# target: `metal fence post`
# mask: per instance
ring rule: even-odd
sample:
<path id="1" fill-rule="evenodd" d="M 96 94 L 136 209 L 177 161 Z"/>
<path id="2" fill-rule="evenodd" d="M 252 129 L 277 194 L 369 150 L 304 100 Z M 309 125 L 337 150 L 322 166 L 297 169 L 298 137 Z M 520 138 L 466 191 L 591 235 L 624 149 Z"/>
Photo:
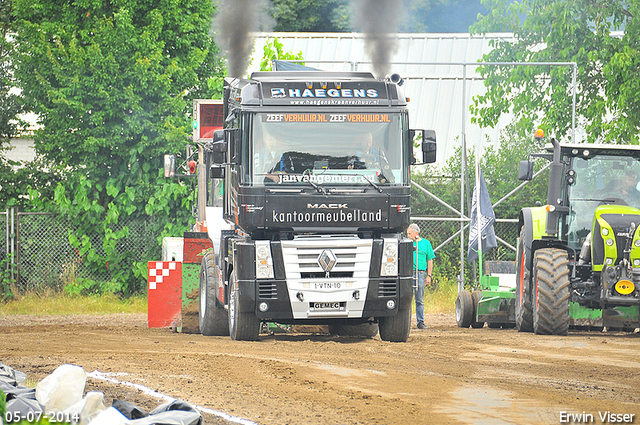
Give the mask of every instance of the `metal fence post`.
<path id="1" fill-rule="evenodd" d="M 10 257 L 9 268 L 10 266 L 10 282 L 14 282 L 12 283 L 15 284 L 16 278 L 15 274 L 16 258 L 16 238 L 15 227 L 16 229 L 15 220 L 15 207 L 10 207 L 10 215 L 7 216 L 8 221 L 7 225 L 8 239 L 9 243 L 8 245 L 8 249 Z"/>

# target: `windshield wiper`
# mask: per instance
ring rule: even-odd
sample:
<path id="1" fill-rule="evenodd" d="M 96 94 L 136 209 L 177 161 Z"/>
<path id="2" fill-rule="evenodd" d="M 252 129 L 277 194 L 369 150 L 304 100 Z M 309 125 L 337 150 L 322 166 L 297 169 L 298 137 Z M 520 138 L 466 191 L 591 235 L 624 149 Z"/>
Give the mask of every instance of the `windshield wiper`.
<path id="1" fill-rule="evenodd" d="M 358 174 L 359 176 L 363 178 L 376 189 L 379 193 L 383 193 L 383 191 L 380 186 L 379 186 L 372 181 L 364 175 Z"/>
<path id="2" fill-rule="evenodd" d="M 317 193 L 326 195 L 326 191 L 324 187 L 322 187 L 314 182 L 313 182 L 311 178 L 311 174 L 309 169 L 307 169 L 302 173 L 303 177 L 306 173 L 309 177 L 308 183 L 315 189 Z"/>

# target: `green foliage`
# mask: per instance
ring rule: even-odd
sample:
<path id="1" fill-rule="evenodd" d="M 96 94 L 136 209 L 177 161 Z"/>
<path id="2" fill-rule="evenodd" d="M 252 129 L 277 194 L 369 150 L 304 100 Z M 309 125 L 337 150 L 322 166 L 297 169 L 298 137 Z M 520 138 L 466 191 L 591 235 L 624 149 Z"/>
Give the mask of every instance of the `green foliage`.
<path id="1" fill-rule="evenodd" d="M 516 41 L 496 41 L 492 52 L 484 57 L 484 61 L 513 62 L 576 62 L 578 67 L 576 121 L 584 124 L 587 141 L 639 144 L 640 129 L 640 49 L 637 42 L 640 37 L 640 2 L 633 1 L 594 2 L 590 0 L 525 0 L 518 2 L 503 0 L 482 0 L 490 12 L 471 28 L 477 34 L 501 30 L 513 31 Z M 479 68 L 488 89 L 487 94 L 476 97 L 473 111 L 477 122 L 484 126 L 493 126 L 501 114 L 512 111 L 518 120 L 533 120 L 560 137 L 570 134 L 572 114 L 572 66 L 488 66 Z"/>
<path id="2" fill-rule="evenodd" d="M 304 58 L 301 50 L 296 54 L 284 51 L 283 44 L 278 41 L 277 37 L 272 39 L 267 39 L 264 49 L 263 58 L 261 62 L 261 71 L 272 71 L 272 61 L 277 59 L 282 60 L 303 60 Z M 304 62 L 299 64 L 304 65 Z"/>
<path id="3" fill-rule="evenodd" d="M 2 256 L 5 257 L 0 260 L 0 302 L 5 301 L 11 300 L 15 298 L 15 294 L 12 287 L 11 282 L 10 258 Z"/>
<path id="4" fill-rule="evenodd" d="M 116 254 L 115 246 L 128 237 L 128 228 L 116 226 L 122 217 L 160 216 L 164 218 L 152 232 L 159 242 L 164 235 L 181 235 L 192 219 L 190 210 L 194 197 L 192 184 L 163 178 L 162 169 L 163 154 L 172 153 L 180 158 L 189 132 L 190 99 L 184 96 L 188 90 L 193 97 L 219 94 L 218 87 L 209 80 L 221 75 L 220 61 L 212 60 L 217 52 L 208 33 L 213 11 L 210 1 L 188 0 L 180 3 L 164 1 L 158 3 L 83 1 L 72 4 L 63 1 L 35 0 L 14 0 L 15 27 L 17 32 L 16 75 L 29 106 L 40 118 L 42 129 L 35 133 L 36 147 L 47 167 L 59 178 L 47 191 L 42 185 L 33 187 L 28 193 L 37 209 L 54 211 L 72 218 L 77 229 L 69 238 L 86 263 L 99 270 L 115 264 L 120 266 L 111 287 L 119 292 L 132 293 L 143 288 L 142 265 Z M 103 247 L 93 246 L 88 237 L 93 232 L 101 234 Z"/>
<path id="5" fill-rule="evenodd" d="M 0 46 L 0 151 L 4 148 L 6 143 L 16 134 L 18 129 L 23 122 L 16 118 L 23 110 L 21 100 L 19 95 L 11 91 L 16 85 L 12 69 L 11 55 L 13 51 L 14 46 L 7 34 L 12 34 L 12 21 L 11 17 L 12 1 L 4 0 L 0 2 Z M 4 161 L 0 155 L 0 167 Z M 0 170 L 0 176 L 4 174 L 4 170 Z M 3 184 L 2 188 L 4 191 L 5 187 Z"/>
<path id="6" fill-rule="evenodd" d="M 351 29 L 349 18 L 350 16 L 350 0 L 271 0 L 272 4 L 272 15 L 276 21 L 274 31 L 299 32 L 335 32 L 350 31 Z"/>
<path id="7" fill-rule="evenodd" d="M 30 189 L 37 188 L 37 192 L 47 199 L 53 196 L 54 188 L 61 179 L 61 175 L 58 170 L 45 167 L 40 158 L 30 162 L 22 162 L 6 160 L 6 166 L 2 166 L 3 159 L 0 156 L 0 186 L 2 189 L 0 192 L 0 210 L 4 210 L 11 207 L 16 207 L 21 211 L 33 211 L 34 206 L 30 199 L 29 194 Z"/>
<path id="8" fill-rule="evenodd" d="M 17 86 L 12 67 L 11 56 L 14 50 L 14 45 L 6 35 L 12 33 L 12 21 L 11 17 L 12 3 L 6 0 L 0 2 L 0 52 L 0 210 L 4 210 L 8 207 L 19 205 L 22 201 L 18 196 L 26 193 L 26 185 L 28 180 L 14 172 L 14 168 L 21 164 L 6 158 L 6 153 L 9 149 L 9 142 L 25 124 L 18 116 L 24 110 L 20 96 L 11 89 Z"/>
<path id="9" fill-rule="evenodd" d="M 272 15 L 276 21 L 274 31 L 289 32 L 348 32 L 353 31 L 353 0 L 271 0 L 272 6 Z M 486 13 L 486 8 L 482 6 L 481 0 L 403 0 L 397 3 L 397 12 L 400 16 L 401 22 L 398 28 L 391 31 L 408 32 L 442 32 L 468 32 L 470 25 L 475 22 L 479 13 Z M 455 19 L 450 18 L 455 15 Z"/>
<path id="10" fill-rule="evenodd" d="M 423 33 L 427 32 L 436 33 L 465 33 L 469 31 L 469 27 L 476 21 L 478 14 L 487 12 L 486 8 L 482 6 L 481 0 L 411 0 L 405 2 L 406 8 L 406 12 L 403 20 L 400 24 L 399 32 L 414 32 Z"/>
<path id="11" fill-rule="evenodd" d="M 0 389 L 0 419 L 1 417 L 3 421 L 4 420 L 6 411 L 6 396 L 1 388 Z"/>

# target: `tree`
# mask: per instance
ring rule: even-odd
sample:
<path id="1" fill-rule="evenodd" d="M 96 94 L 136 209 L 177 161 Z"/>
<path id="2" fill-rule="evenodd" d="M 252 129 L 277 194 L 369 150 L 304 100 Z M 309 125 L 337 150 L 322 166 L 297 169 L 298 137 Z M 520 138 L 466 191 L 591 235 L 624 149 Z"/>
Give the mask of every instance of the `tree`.
<path id="1" fill-rule="evenodd" d="M 406 16 L 398 29 L 402 32 L 422 32 L 445 33 L 465 33 L 469 31 L 469 26 L 476 22 L 478 14 L 488 12 L 479 0 L 406 0 Z"/>
<path id="2" fill-rule="evenodd" d="M 636 0 L 524 0 L 512 4 L 507 0 L 482 0 L 490 12 L 471 28 L 476 34 L 505 29 L 513 32 L 515 40 L 503 40 L 495 43 L 495 49 L 484 57 L 484 61 L 514 62 L 573 62 L 578 63 L 576 121 L 584 127 L 587 141 L 594 141 L 638 144 L 640 131 L 640 68 L 640 2 Z M 501 114 L 512 110 L 517 119 L 532 119 L 560 137 L 570 134 L 572 111 L 572 67 L 524 67 L 479 67 L 488 90 L 486 94 L 475 98 L 474 118 L 483 126 L 492 126 Z"/>
<path id="3" fill-rule="evenodd" d="M 78 230 L 70 239 L 86 262 L 101 268 L 117 262 L 122 274 L 114 277 L 113 289 L 127 293 L 141 289 L 146 271 L 146 262 L 131 264 L 129 256 L 116 254 L 116 243 L 127 236 L 128 228 L 116 225 L 121 217 L 159 217 L 158 240 L 165 233 L 180 234 L 191 218 L 190 206 L 194 199 L 192 184 L 165 180 L 161 172 L 163 154 L 183 152 L 189 132 L 190 110 L 188 92 L 200 96 L 211 95 L 215 85 L 209 84 L 209 78 L 220 72 L 209 32 L 213 10 L 210 0 L 164 0 L 156 2 L 81 0 L 72 3 L 62 0 L 14 0 L 16 39 L 15 74 L 29 109 L 36 113 L 42 126 L 35 134 L 36 150 L 49 169 L 60 174 L 61 179 L 52 198 L 35 186 L 30 192 L 33 201 L 41 208 L 47 208 L 73 218 Z M 103 235 L 104 247 L 93 247 L 86 235 L 97 230 Z M 106 255 L 99 255 L 97 248 L 103 249 Z"/>
<path id="4" fill-rule="evenodd" d="M 304 32 L 337 32 L 350 31 L 351 29 L 349 18 L 351 14 L 350 9 L 350 0 L 271 0 L 272 4 L 272 16 L 277 20 L 273 31 Z"/>
<path id="5" fill-rule="evenodd" d="M 274 31 L 289 32 L 349 32 L 354 30 L 352 19 L 353 13 L 353 0 L 271 0 L 272 6 L 271 14 L 276 21 Z M 397 12 L 404 16 L 398 28 L 389 29 L 393 32 L 468 32 L 470 25 L 475 22 L 479 13 L 486 13 L 486 9 L 481 4 L 481 0 L 403 0 L 403 8 Z"/>
<path id="6" fill-rule="evenodd" d="M 272 61 L 277 59 L 282 60 L 304 60 L 301 50 L 296 54 L 284 50 L 283 45 L 276 37 L 272 41 L 267 38 L 263 51 L 263 58 L 261 62 L 261 71 L 272 71 Z M 304 65 L 304 62 L 299 64 Z"/>
<path id="7" fill-rule="evenodd" d="M 14 90 L 16 85 L 10 57 L 13 50 L 13 44 L 11 40 L 13 31 L 12 26 L 11 12 L 12 4 L 10 0 L 0 0 L 0 210 L 18 203 L 18 195 L 25 192 L 25 187 L 16 176 L 13 170 L 19 163 L 6 158 L 5 153 L 9 148 L 9 141 L 16 136 L 20 123 L 19 114 L 23 111 L 20 97 Z"/>
<path id="8" fill-rule="evenodd" d="M 11 41 L 12 33 L 11 9 L 12 5 L 10 0 L 0 0 L 0 148 L 16 134 L 19 121 L 17 119 L 18 114 L 22 111 L 19 96 L 12 90 L 15 86 L 14 76 L 11 63 L 10 56 L 13 49 L 13 45 Z"/>

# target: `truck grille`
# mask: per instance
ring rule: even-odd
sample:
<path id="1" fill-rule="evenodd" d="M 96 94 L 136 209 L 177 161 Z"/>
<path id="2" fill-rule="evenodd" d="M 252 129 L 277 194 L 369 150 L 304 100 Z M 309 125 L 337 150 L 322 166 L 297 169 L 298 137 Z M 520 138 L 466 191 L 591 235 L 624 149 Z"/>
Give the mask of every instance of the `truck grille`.
<path id="1" fill-rule="evenodd" d="M 372 241 L 353 238 L 305 238 L 301 240 L 282 241 L 282 249 L 286 275 L 287 279 L 311 279 L 326 278 L 328 270 L 329 277 L 340 278 L 368 278 L 370 266 L 372 246 Z M 326 251 L 333 260 L 327 270 L 322 265 L 321 256 Z"/>
<path id="2" fill-rule="evenodd" d="M 260 282 L 259 280 L 258 286 L 258 290 L 259 294 L 258 295 L 260 299 L 277 299 L 277 289 L 275 283 L 265 282 Z"/>
<path id="3" fill-rule="evenodd" d="M 349 271 L 347 272 L 329 272 L 328 276 L 325 272 L 317 272 L 309 273 L 301 272 L 301 279 L 311 279 L 334 278 L 353 278 L 353 271 Z"/>
<path id="4" fill-rule="evenodd" d="M 378 297 L 395 297 L 397 294 L 397 285 L 395 281 L 382 281 L 379 283 L 378 290 Z"/>

